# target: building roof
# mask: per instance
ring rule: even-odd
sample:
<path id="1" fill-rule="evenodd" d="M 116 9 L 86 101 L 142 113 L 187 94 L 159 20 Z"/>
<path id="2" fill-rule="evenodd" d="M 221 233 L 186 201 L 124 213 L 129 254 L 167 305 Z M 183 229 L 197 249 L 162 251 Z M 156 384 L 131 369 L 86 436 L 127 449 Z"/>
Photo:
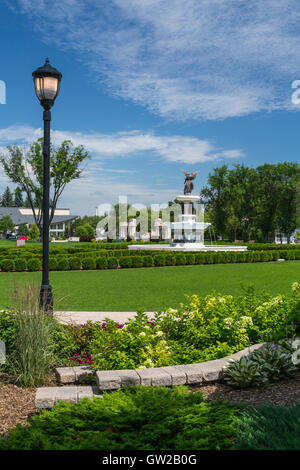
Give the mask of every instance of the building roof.
<path id="1" fill-rule="evenodd" d="M 26 208 L 14 207 L 0 207 L 0 220 L 4 216 L 10 216 L 15 226 L 17 226 L 24 223 L 30 225 L 35 223 L 34 217 L 31 209 Z M 55 213 L 61 214 L 63 211 L 64 215 L 54 215 L 51 225 L 54 224 L 66 222 L 71 221 L 77 218 L 77 215 L 71 215 L 69 209 L 56 209 Z"/>

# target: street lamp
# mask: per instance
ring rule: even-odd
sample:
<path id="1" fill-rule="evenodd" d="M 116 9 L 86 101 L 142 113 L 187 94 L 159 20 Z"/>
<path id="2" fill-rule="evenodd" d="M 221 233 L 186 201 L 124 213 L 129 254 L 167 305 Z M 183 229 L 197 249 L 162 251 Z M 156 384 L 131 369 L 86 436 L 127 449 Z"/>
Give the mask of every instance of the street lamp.
<path id="1" fill-rule="evenodd" d="M 50 110 L 54 103 L 59 92 L 62 75 L 58 70 L 51 66 L 47 58 L 45 64 L 37 69 L 32 74 L 35 88 L 35 92 L 39 100 L 41 105 L 44 109 L 43 115 L 44 125 L 43 160 L 43 201 L 42 205 L 43 221 L 42 226 L 43 232 L 42 236 L 43 242 L 43 267 L 42 282 L 40 290 L 40 306 L 45 311 L 50 313 L 53 309 L 53 301 L 52 288 L 49 282 L 49 203 L 50 181 L 50 128 L 51 114 Z"/>

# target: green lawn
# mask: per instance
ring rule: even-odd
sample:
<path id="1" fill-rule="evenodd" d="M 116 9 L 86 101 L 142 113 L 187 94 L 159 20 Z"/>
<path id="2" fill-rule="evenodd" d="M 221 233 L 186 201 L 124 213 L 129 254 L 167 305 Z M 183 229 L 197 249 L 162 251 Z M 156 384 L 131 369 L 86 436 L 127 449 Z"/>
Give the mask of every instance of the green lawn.
<path id="1" fill-rule="evenodd" d="M 192 266 L 96 271 L 51 272 L 50 277 L 55 297 L 55 308 L 62 310 L 113 311 L 134 311 L 139 308 L 151 311 L 166 307 L 176 307 L 183 300 L 185 294 L 193 294 L 204 295 L 214 290 L 224 293 L 236 295 L 240 293 L 242 283 L 253 283 L 257 289 L 264 289 L 275 295 L 279 293 L 291 294 L 290 286 L 293 281 L 300 281 L 300 261 L 281 262 L 270 263 Z M 0 273 L 0 308 L 10 306 L 10 299 L 9 292 L 13 285 L 14 278 L 20 285 L 27 281 L 40 283 L 41 273 Z M 57 299 L 61 299 L 58 304 Z"/>

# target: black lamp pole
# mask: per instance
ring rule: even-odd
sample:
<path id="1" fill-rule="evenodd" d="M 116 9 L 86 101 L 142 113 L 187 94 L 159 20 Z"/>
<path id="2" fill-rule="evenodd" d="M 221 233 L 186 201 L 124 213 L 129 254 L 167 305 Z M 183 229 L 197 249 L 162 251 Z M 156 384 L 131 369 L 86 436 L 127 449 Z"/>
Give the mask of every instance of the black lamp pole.
<path id="1" fill-rule="evenodd" d="M 42 278 L 42 282 L 40 290 L 40 306 L 43 311 L 50 313 L 53 311 L 53 299 L 52 288 L 49 281 L 49 225 L 50 193 L 50 133 L 51 109 L 58 94 L 62 75 L 58 70 L 51 66 L 47 58 L 44 66 L 40 67 L 32 73 L 34 81 L 36 94 L 40 102 L 44 109 L 43 115 L 44 125 L 43 160 L 43 195 L 42 212 L 43 216 L 42 231 L 43 249 Z"/>
<path id="2" fill-rule="evenodd" d="M 42 238 L 43 242 L 43 254 L 42 277 L 42 282 L 40 290 L 40 306 L 46 311 L 53 311 L 53 299 L 52 288 L 49 281 L 49 212 L 50 206 L 49 202 L 50 192 L 50 131 L 51 111 L 46 109 L 43 111 L 44 129 L 43 159 L 43 200 L 42 204 L 43 222 L 42 228 L 43 230 Z"/>

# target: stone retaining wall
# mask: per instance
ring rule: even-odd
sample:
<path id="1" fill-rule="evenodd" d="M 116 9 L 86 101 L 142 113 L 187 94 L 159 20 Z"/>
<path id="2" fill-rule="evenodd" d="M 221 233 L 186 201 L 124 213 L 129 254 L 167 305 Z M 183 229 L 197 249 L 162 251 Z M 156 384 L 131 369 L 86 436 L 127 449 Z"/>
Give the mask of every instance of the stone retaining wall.
<path id="1" fill-rule="evenodd" d="M 36 395 L 36 408 L 50 408 L 60 400 L 70 401 L 75 403 L 85 397 L 91 398 L 95 396 L 102 397 L 101 392 L 115 390 L 121 387 L 125 387 L 137 385 L 148 386 L 172 386 L 184 384 L 188 385 L 219 381 L 222 377 L 222 368 L 231 360 L 237 360 L 255 350 L 260 348 L 263 344 L 256 344 L 234 354 L 220 359 L 199 363 L 173 366 L 130 370 L 117 370 L 99 371 L 95 372 L 92 368 L 85 366 L 58 368 L 56 370 L 60 383 L 63 385 L 69 384 L 68 386 L 48 387 L 38 388 Z M 75 385 L 95 375 L 96 377 L 97 386 L 91 386 Z"/>

